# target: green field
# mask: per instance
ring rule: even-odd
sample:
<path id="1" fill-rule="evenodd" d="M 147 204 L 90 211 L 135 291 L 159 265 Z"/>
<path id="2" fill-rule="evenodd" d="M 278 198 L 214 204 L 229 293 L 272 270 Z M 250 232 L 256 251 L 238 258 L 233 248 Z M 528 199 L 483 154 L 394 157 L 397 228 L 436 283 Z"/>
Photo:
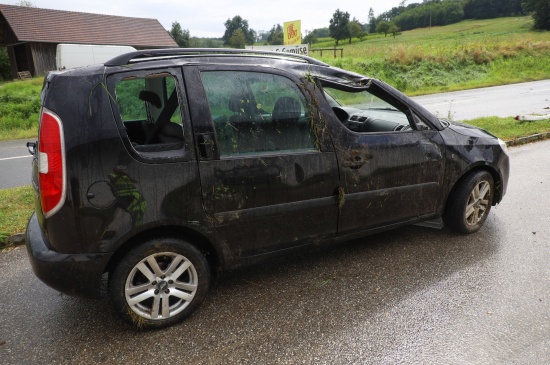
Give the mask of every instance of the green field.
<path id="1" fill-rule="evenodd" d="M 396 87 L 409 95 L 415 95 L 466 89 L 545 79 L 550 78 L 550 32 L 536 32 L 531 30 L 533 20 L 529 17 L 515 17 L 484 20 L 469 20 L 443 27 L 425 28 L 404 32 L 396 37 L 379 35 L 369 36 L 361 42 L 354 40 L 351 45 L 341 41 L 339 47 L 344 49 L 344 58 L 323 57 L 322 60 L 332 65 L 380 79 Z M 326 40 L 312 46 L 313 48 L 334 46 L 334 41 Z"/>

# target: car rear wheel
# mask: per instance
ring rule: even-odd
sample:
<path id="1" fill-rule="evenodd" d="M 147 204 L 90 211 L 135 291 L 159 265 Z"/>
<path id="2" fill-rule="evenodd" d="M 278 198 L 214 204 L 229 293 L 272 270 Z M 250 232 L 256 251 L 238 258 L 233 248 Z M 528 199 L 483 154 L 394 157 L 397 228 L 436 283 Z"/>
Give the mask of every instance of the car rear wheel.
<path id="1" fill-rule="evenodd" d="M 483 225 L 486 220 L 492 205 L 494 193 L 494 181 L 492 175 L 486 171 L 478 171 L 472 173 L 462 180 L 451 195 L 448 200 L 444 217 L 444 222 L 454 230 L 460 233 L 473 233 L 479 230 Z"/>
<path id="2" fill-rule="evenodd" d="M 210 279 L 209 269 L 207 261 L 203 254 L 194 246 L 187 242 L 171 238 L 161 238 L 148 241 L 128 253 L 117 266 L 110 281 L 109 290 L 115 308 L 120 315 L 128 322 L 139 328 L 162 328 L 172 325 L 181 321 L 192 313 L 204 299 L 208 290 Z"/>

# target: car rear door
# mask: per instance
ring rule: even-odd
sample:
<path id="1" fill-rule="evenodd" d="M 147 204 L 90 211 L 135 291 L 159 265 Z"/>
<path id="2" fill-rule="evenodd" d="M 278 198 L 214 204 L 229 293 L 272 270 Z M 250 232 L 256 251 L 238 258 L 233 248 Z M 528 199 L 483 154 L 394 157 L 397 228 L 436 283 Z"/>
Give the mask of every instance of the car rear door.
<path id="1" fill-rule="evenodd" d="M 232 69 L 201 67 L 203 68 L 185 68 L 186 85 L 194 85 L 190 92 L 192 116 L 199 159 L 199 167 L 204 209 L 212 224 L 218 241 L 227 242 L 239 256 L 256 255 L 303 244 L 309 241 L 335 236 L 337 231 L 338 211 L 335 193 L 338 187 L 338 168 L 336 156 L 329 143 L 316 139 L 310 126 L 312 120 L 308 98 L 299 85 L 299 81 L 286 74 L 250 68 Z"/>

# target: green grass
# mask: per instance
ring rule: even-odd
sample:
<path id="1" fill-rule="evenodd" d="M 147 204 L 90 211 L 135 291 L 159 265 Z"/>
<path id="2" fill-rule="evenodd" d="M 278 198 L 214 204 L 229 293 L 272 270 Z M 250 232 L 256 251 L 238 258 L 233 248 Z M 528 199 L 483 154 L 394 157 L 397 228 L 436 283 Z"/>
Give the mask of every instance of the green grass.
<path id="1" fill-rule="evenodd" d="M 339 47 L 344 48 L 344 58 L 323 57 L 322 60 L 332 65 L 378 78 L 396 87 L 409 95 L 416 95 L 467 89 L 537 80 L 550 78 L 550 32 L 536 32 L 531 30 L 532 22 L 530 17 L 515 17 L 486 20 L 470 20 L 447 26 L 419 29 L 404 32 L 396 37 L 370 36 L 362 42 L 355 41 L 351 44 L 341 43 Z M 322 45 L 327 45 L 325 40 Z"/>
<path id="2" fill-rule="evenodd" d="M 9 140 L 33 137 L 37 135 L 38 122 L 40 107 L 40 94 L 43 78 L 33 78 L 35 79 L 11 82 L 0 85 L 0 140 Z"/>
<path id="3" fill-rule="evenodd" d="M 4 248 L 6 239 L 13 234 L 24 232 L 27 222 L 30 217 L 34 207 L 33 201 L 34 197 L 33 191 L 31 186 L 20 187 L 0 190 L 0 248 Z"/>
<path id="4" fill-rule="evenodd" d="M 546 133 L 550 132 L 550 119 L 533 122 L 523 122 L 517 121 L 512 117 L 507 118 L 489 117 L 485 117 L 467 121 L 466 123 L 479 127 L 488 131 L 505 141 L 510 141 L 521 137 L 525 137 L 537 134 Z"/>

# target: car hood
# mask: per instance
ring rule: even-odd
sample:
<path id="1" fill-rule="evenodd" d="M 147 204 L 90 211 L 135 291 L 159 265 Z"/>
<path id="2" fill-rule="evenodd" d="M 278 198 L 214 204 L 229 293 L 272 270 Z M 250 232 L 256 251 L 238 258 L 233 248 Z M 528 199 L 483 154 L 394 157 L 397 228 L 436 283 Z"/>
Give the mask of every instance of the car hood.
<path id="1" fill-rule="evenodd" d="M 497 139 L 497 137 L 489 132 L 485 130 L 465 123 L 455 122 L 456 121 L 443 120 L 444 123 L 448 123 L 450 129 L 451 129 L 455 132 L 468 137 L 485 138 L 492 138 Z"/>

